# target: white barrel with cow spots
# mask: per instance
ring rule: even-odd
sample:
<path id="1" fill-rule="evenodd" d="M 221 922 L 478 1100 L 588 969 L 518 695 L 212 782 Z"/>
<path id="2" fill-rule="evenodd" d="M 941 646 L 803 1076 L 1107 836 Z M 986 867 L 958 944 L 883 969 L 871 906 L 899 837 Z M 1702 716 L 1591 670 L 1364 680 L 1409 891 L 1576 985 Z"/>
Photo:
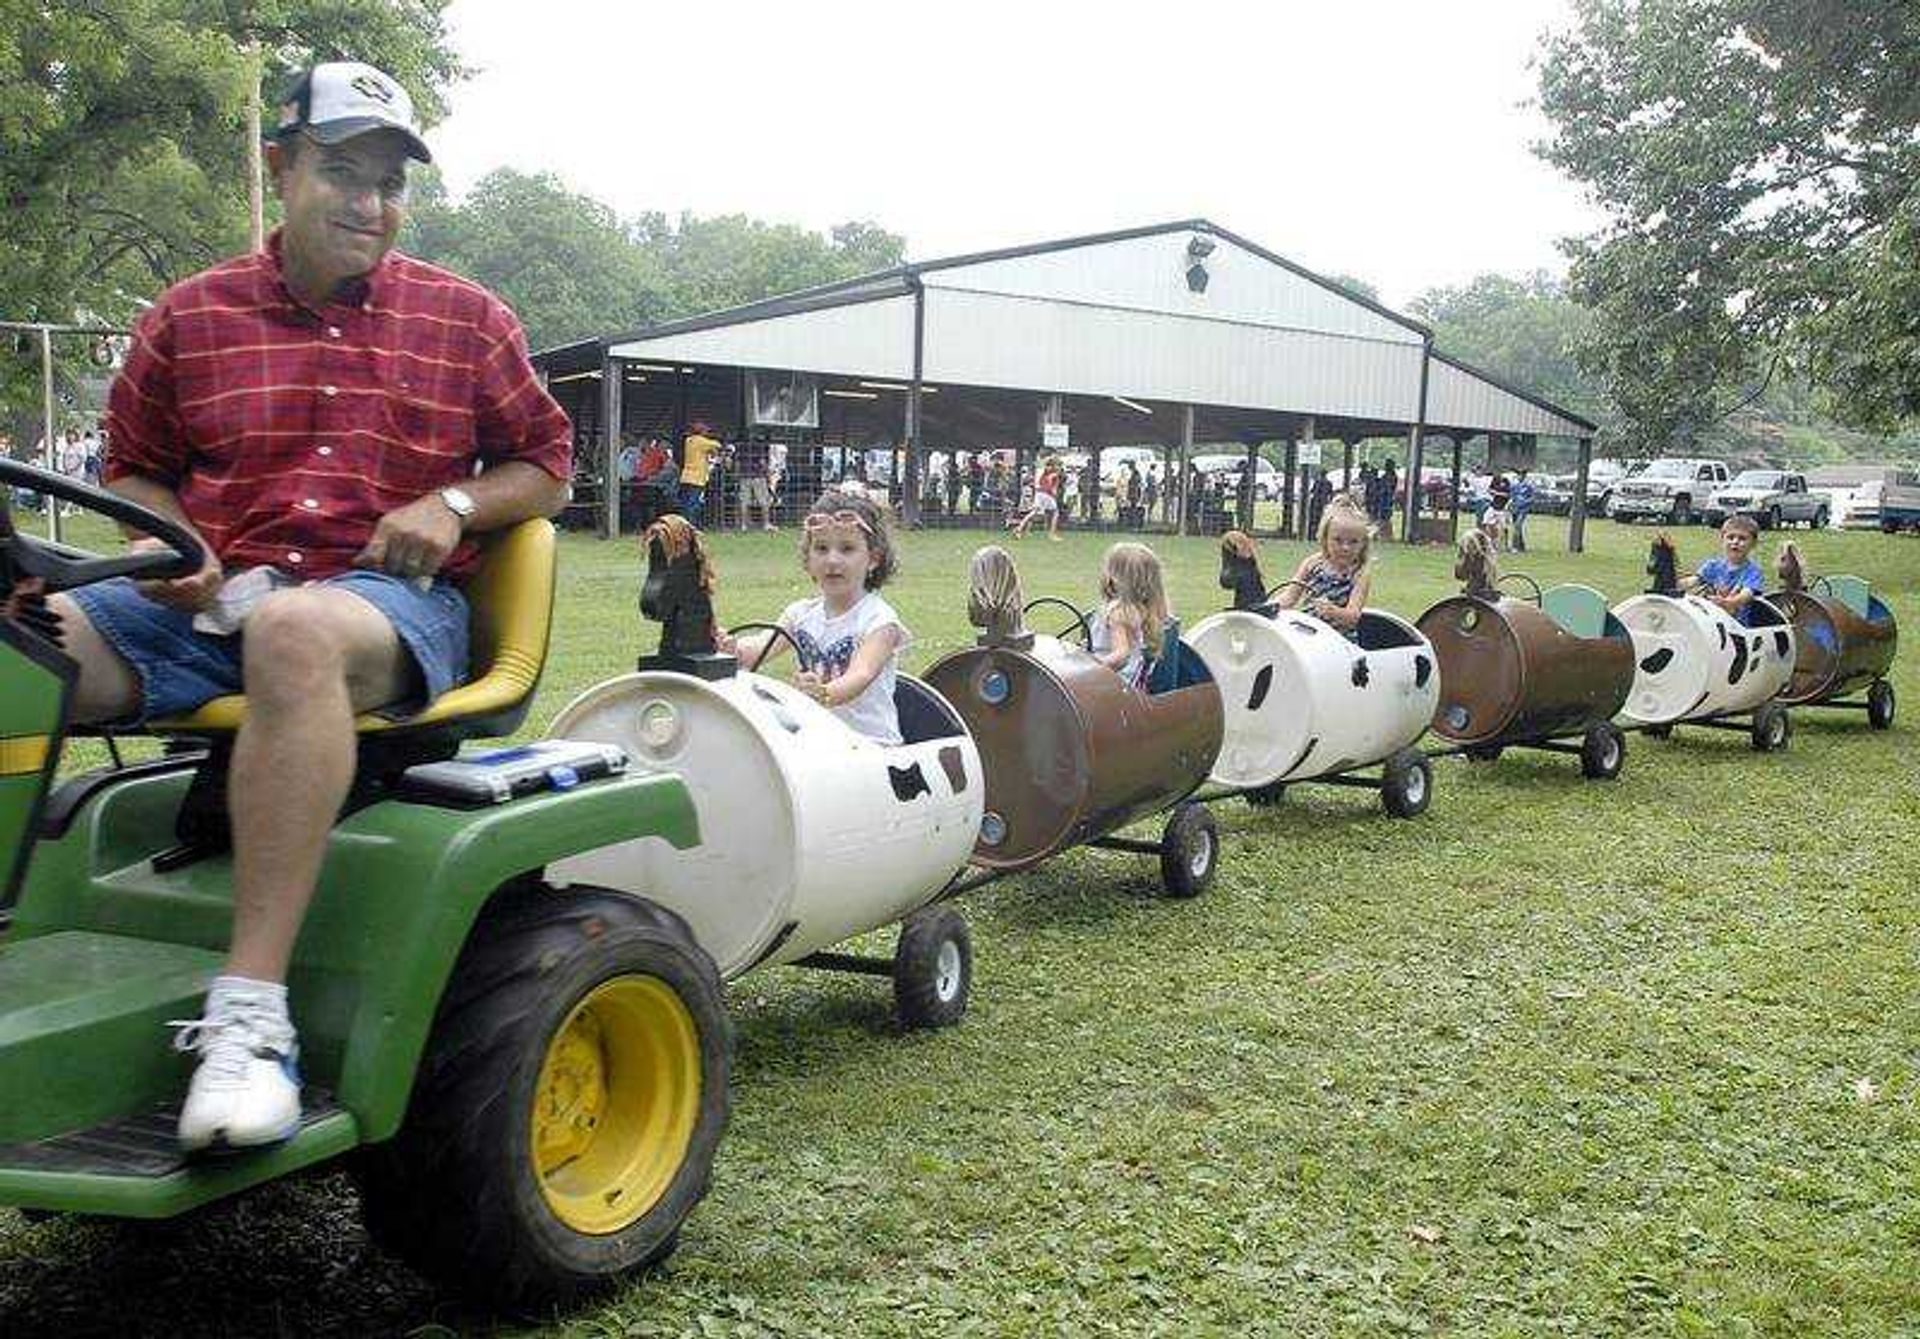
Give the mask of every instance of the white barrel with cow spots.
<path id="1" fill-rule="evenodd" d="M 682 673 L 650 671 L 615 678 L 590 689 L 565 707 L 549 731 L 550 737 L 618 744 L 628 753 L 631 771 L 675 773 L 691 791 L 699 826 L 699 845 L 680 851 L 656 836 L 624 842 L 558 861 L 547 869 L 551 882 L 588 884 L 639 895 L 679 913 L 726 978 L 763 964 L 787 963 L 864 931 L 898 921 L 934 898 L 966 862 L 979 833 L 985 790 L 979 752 L 958 715 L 940 694 L 907 674 L 898 676 L 895 698 L 906 743 L 888 747 L 859 734 L 828 710 L 785 682 L 745 671 L 711 682 Z"/>
<path id="2" fill-rule="evenodd" d="M 1770 602 L 1756 597 L 1750 604 L 1752 623 L 1748 626 L 1710 600 L 1694 594 L 1677 597 L 1647 593 L 1626 600 L 1612 611 L 1632 637 L 1636 664 L 1634 680 L 1620 717 L 1630 724 L 1666 724 L 1707 717 L 1750 712 L 1782 691 L 1791 675 L 1795 657 L 1795 635 L 1790 621 Z"/>
<path id="3" fill-rule="evenodd" d="M 1364 611 L 1353 640 L 1317 617 L 1285 610 L 1272 617 L 1245 611 L 1220 612 L 1201 621 L 1186 638 L 1218 683 L 1224 704 L 1224 738 L 1210 780 L 1239 789 L 1309 779 L 1378 763 L 1421 737 L 1433 716 L 1439 693 L 1437 660 L 1430 642 L 1410 623 L 1382 610 Z"/>

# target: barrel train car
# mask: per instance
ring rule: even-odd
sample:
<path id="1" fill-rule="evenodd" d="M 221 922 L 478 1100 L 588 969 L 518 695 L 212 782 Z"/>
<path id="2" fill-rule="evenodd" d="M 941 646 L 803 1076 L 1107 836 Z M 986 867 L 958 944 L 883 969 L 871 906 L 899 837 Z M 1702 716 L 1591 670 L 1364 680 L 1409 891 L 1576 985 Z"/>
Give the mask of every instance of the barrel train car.
<path id="1" fill-rule="evenodd" d="M 1223 539 L 1221 584 L 1234 591 L 1234 608 L 1209 616 L 1194 627 L 1189 639 L 1220 689 L 1225 712 L 1223 741 L 1209 780 L 1257 805 L 1275 803 L 1290 783 L 1317 782 L 1379 789 L 1387 813 L 1408 818 L 1424 811 L 1431 799 L 1431 765 L 1413 745 L 1427 729 L 1441 686 L 1434 649 L 1414 625 L 1381 609 L 1364 609 L 1351 636 L 1309 613 L 1276 607 L 1261 578 L 1251 539 L 1232 531 Z M 1360 773 L 1376 765 L 1382 768 L 1378 779 Z"/>
<path id="2" fill-rule="evenodd" d="M 946 656 L 926 670 L 926 683 L 952 705 L 979 749 L 986 778 L 985 810 L 971 861 L 989 877 L 1026 868 L 1076 844 L 1159 855 L 1164 889 L 1173 896 L 1194 896 L 1212 882 L 1219 848 L 1212 816 L 1187 798 L 1204 781 L 1221 747 L 1221 691 L 1170 621 L 1144 685 L 1129 684 L 1090 653 L 1091 631 L 1087 615 L 1067 604 L 1083 644 L 1029 630 L 1017 571 L 1005 550 L 990 545 L 975 554 L 970 572 L 969 618 L 980 631 L 975 645 Z M 1123 826 L 1171 809 L 1159 843 L 1116 836 Z"/>
<path id="3" fill-rule="evenodd" d="M 1604 596 L 1587 586 L 1567 583 L 1544 591 L 1520 573 L 1500 577 L 1485 538 L 1474 532 L 1462 541 L 1456 574 L 1466 583 L 1463 593 L 1437 602 L 1418 617 L 1417 627 L 1432 644 L 1438 661 L 1440 686 L 1432 730 L 1448 743 L 1434 753 L 1460 753 L 1474 760 L 1493 760 L 1509 747 L 1577 754 L 1584 777 L 1601 780 L 1617 777 L 1625 761 L 1625 737 L 1612 720 L 1627 697 L 1634 675 L 1633 647 L 1625 626 L 1608 612 Z M 1532 586 L 1533 599 L 1504 594 L 1501 583 L 1518 580 Z"/>
<path id="4" fill-rule="evenodd" d="M 1745 621 L 1703 594 L 1680 592 L 1675 579 L 1672 544 L 1663 537 L 1655 540 L 1648 567 L 1654 575 L 1653 589 L 1622 602 L 1612 611 L 1632 636 L 1636 674 L 1620 719 L 1656 737 L 1668 736 L 1681 723 L 1748 732 L 1753 749 L 1766 752 L 1787 747 L 1791 728 L 1786 706 L 1776 699 L 1788 685 L 1796 660 L 1794 627 L 1780 609 L 1764 598 L 1754 598 L 1744 607 Z"/>
<path id="5" fill-rule="evenodd" d="M 1795 637 L 1793 668 L 1780 700 L 1795 706 L 1864 710 L 1870 727 L 1881 731 L 1892 726 L 1895 713 L 1895 689 L 1886 677 L 1897 651 L 1898 635 L 1894 613 L 1863 578 L 1847 575 L 1807 577 L 1796 544 L 1784 545 L 1779 565 L 1784 587 L 1766 597 L 1792 624 Z M 1864 700 L 1852 695 L 1865 689 Z"/>

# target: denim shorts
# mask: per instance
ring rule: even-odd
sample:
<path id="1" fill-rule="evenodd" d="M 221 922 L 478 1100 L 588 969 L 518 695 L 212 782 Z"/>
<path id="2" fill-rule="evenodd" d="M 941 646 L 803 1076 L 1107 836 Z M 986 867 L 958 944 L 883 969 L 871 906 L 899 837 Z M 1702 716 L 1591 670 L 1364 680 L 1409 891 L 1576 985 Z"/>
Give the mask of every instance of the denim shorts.
<path id="1" fill-rule="evenodd" d="M 242 636 L 219 636 L 194 629 L 193 615 L 146 599 L 129 579 L 121 578 L 75 589 L 69 593 L 98 632 L 133 669 L 142 686 L 141 720 L 176 716 L 195 709 L 212 698 L 242 691 Z M 385 573 L 355 570 L 307 584 L 343 589 L 373 605 L 388 619 L 420 672 L 425 696 L 384 708 L 381 714 L 396 717 L 414 714 L 467 676 L 469 656 L 468 606 L 464 595 L 448 581 L 438 579 L 425 591 L 411 582 Z"/>

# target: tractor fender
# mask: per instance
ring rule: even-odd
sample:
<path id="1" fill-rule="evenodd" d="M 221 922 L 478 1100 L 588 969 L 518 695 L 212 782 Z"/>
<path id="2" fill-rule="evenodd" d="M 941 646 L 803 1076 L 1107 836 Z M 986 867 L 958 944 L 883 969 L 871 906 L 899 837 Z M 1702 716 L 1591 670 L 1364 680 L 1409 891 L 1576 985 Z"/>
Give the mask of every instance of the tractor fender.
<path id="1" fill-rule="evenodd" d="M 475 810 L 391 800 L 358 811 L 336 829 L 296 955 L 290 986 L 305 1045 L 338 1048 L 307 1071 L 337 1074 L 336 1098 L 355 1115 L 362 1140 L 373 1143 L 392 1136 L 405 1116 L 415 1072 L 453 966 L 489 899 L 505 885 L 538 879 L 550 862 L 614 843 L 656 836 L 679 850 L 699 845 L 700 829 L 691 794 L 677 774 L 627 776 Z"/>

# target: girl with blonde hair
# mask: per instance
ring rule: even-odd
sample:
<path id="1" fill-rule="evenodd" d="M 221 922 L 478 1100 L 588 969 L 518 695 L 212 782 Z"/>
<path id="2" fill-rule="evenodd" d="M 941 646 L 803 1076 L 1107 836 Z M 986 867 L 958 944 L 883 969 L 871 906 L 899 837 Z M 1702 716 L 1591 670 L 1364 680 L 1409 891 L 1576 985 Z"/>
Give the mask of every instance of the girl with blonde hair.
<path id="1" fill-rule="evenodd" d="M 1112 544 L 1104 557 L 1100 581 L 1100 593 L 1104 603 L 1091 622 L 1092 654 L 1133 686 L 1144 685 L 1149 664 L 1162 639 L 1170 613 L 1160 561 L 1152 549 L 1135 541 Z"/>
<path id="2" fill-rule="evenodd" d="M 1372 528 L 1366 516 L 1348 502 L 1337 500 L 1327 507 L 1319 528 L 1319 551 L 1304 559 L 1274 602 L 1277 608 L 1300 608 L 1352 637 L 1370 594 L 1370 569 Z"/>

